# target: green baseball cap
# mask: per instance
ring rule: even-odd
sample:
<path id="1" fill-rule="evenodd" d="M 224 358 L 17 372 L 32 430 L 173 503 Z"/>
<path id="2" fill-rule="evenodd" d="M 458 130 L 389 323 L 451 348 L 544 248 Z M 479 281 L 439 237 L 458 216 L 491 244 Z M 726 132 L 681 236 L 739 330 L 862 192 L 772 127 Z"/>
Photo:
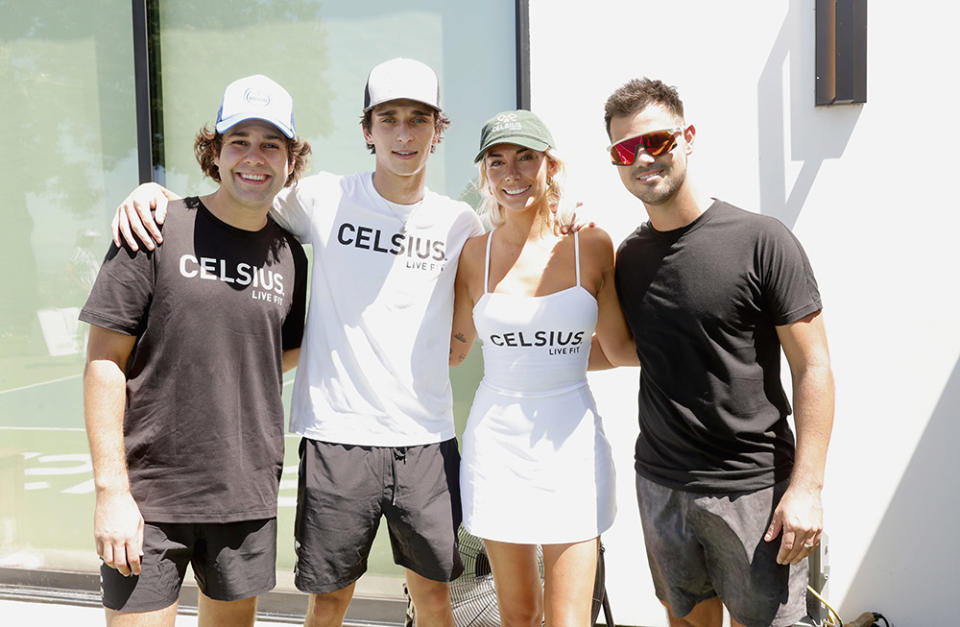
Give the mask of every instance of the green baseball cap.
<path id="1" fill-rule="evenodd" d="M 525 110 L 517 110 L 499 113 L 484 124 L 481 131 L 480 144 L 480 149 L 475 158 L 474 162 L 479 162 L 490 147 L 499 144 L 509 143 L 542 152 L 555 146 L 554 139 L 542 121 L 532 112 Z"/>

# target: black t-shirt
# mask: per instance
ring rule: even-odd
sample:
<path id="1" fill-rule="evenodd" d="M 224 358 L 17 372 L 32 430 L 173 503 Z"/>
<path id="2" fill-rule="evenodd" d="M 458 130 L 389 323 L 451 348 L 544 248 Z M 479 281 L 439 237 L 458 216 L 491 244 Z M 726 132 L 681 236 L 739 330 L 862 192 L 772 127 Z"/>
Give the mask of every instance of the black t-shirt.
<path id="1" fill-rule="evenodd" d="M 822 308 L 812 269 L 798 241 L 781 222 L 716 201 L 696 221 L 680 229 L 660 233 L 646 222 L 622 243 L 617 254 L 616 287 L 626 317 L 634 335 L 641 364 L 639 402 L 640 435 L 635 450 L 636 471 L 648 479 L 678 489 L 707 492 L 734 492 L 761 489 L 788 477 L 793 465 L 794 438 L 786 418 L 792 410 L 780 381 L 781 346 L 774 326 L 792 323 Z"/>
<path id="2" fill-rule="evenodd" d="M 154 251 L 136 253 L 111 246 L 81 316 L 82 321 L 138 338 L 128 363 L 124 439 L 131 490 L 145 520 L 156 522 L 227 522 L 275 517 L 283 455 L 282 350 L 299 347 L 303 331 L 307 272 L 305 252 L 295 238 L 269 219 L 264 229 L 254 232 L 233 228 L 212 215 L 196 197 L 171 204 L 163 229 L 164 244 Z"/>

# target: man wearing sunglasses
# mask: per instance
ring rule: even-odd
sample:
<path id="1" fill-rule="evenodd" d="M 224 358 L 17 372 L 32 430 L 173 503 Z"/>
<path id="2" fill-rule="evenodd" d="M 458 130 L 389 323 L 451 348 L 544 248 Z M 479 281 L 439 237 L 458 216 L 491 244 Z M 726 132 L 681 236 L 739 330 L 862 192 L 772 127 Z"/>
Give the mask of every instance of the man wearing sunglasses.
<path id="1" fill-rule="evenodd" d="M 655 79 L 631 80 L 611 95 L 604 108 L 610 155 L 626 189 L 642 201 L 650 218 L 622 243 L 617 254 L 616 287 L 642 363 L 638 406 L 640 430 L 635 452 L 638 500 L 648 558 L 658 597 L 667 608 L 671 625 L 720 626 L 725 605 L 735 625 L 791 625 L 804 616 L 808 556 L 820 541 L 822 526 L 821 496 L 826 452 L 833 421 L 833 385 L 817 285 L 805 252 L 787 228 L 778 221 L 699 194 L 686 172 L 693 149 L 696 129 L 684 121 L 683 105 L 676 90 Z M 781 346 L 792 373 L 796 444 L 787 418 L 792 409 L 780 382 Z"/>

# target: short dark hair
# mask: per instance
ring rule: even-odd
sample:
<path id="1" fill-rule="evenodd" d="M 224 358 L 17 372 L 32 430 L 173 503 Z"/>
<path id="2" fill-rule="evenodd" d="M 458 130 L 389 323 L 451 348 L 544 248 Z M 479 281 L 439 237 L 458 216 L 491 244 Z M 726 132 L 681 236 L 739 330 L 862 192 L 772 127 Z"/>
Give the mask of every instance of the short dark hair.
<path id="1" fill-rule="evenodd" d="M 606 101 L 604 119 L 608 137 L 610 132 L 610 125 L 613 117 L 631 115 L 643 109 L 652 104 L 659 104 L 680 118 L 684 119 L 684 110 L 682 101 L 676 88 L 668 85 L 659 80 L 653 80 L 645 77 L 641 79 L 633 79 L 616 90 Z"/>
<path id="2" fill-rule="evenodd" d="M 436 146 L 442 140 L 444 131 L 450 126 L 450 120 L 442 111 L 431 108 L 433 107 L 426 106 L 434 113 L 433 117 L 434 121 L 435 133 L 437 137 L 437 141 L 431 146 L 431 152 L 435 152 Z M 364 112 L 361 117 L 361 125 L 363 129 L 369 132 L 372 125 L 372 118 L 374 107 Z M 366 145 L 371 154 L 375 154 L 375 146 L 368 142 Z"/>
<path id="3" fill-rule="evenodd" d="M 219 183 L 221 179 L 219 169 L 215 163 L 215 159 L 221 152 L 223 135 L 205 126 L 196 134 L 194 150 L 196 158 L 204 174 Z M 291 139 L 284 136 L 288 155 L 288 165 L 292 162 L 293 166 L 284 186 L 289 186 L 296 182 L 306 167 L 311 150 L 310 144 L 299 137 Z"/>

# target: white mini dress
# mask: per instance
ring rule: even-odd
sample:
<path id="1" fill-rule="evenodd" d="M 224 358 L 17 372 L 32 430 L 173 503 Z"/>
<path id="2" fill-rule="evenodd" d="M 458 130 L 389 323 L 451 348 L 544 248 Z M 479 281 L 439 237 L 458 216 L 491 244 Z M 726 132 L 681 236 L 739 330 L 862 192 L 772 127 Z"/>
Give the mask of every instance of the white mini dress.
<path id="1" fill-rule="evenodd" d="M 490 234 L 487 241 L 483 295 L 473 308 L 473 319 L 482 343 L 484 376 L 477 390 L 464 434 L 460 479 L 464 527 L 475 536 L 498 541 L 529 544 L 550 544 L 576 542 L 594 538 L 610 527 L 616 514 L 615 479 L 611 450 L 586 379 L 587 362 L 598 313 L 597 300 L 580 284 L 579 237 L 575 234 L 576 285 L 548 295 L 531 297 L 489 292 Z"/>

